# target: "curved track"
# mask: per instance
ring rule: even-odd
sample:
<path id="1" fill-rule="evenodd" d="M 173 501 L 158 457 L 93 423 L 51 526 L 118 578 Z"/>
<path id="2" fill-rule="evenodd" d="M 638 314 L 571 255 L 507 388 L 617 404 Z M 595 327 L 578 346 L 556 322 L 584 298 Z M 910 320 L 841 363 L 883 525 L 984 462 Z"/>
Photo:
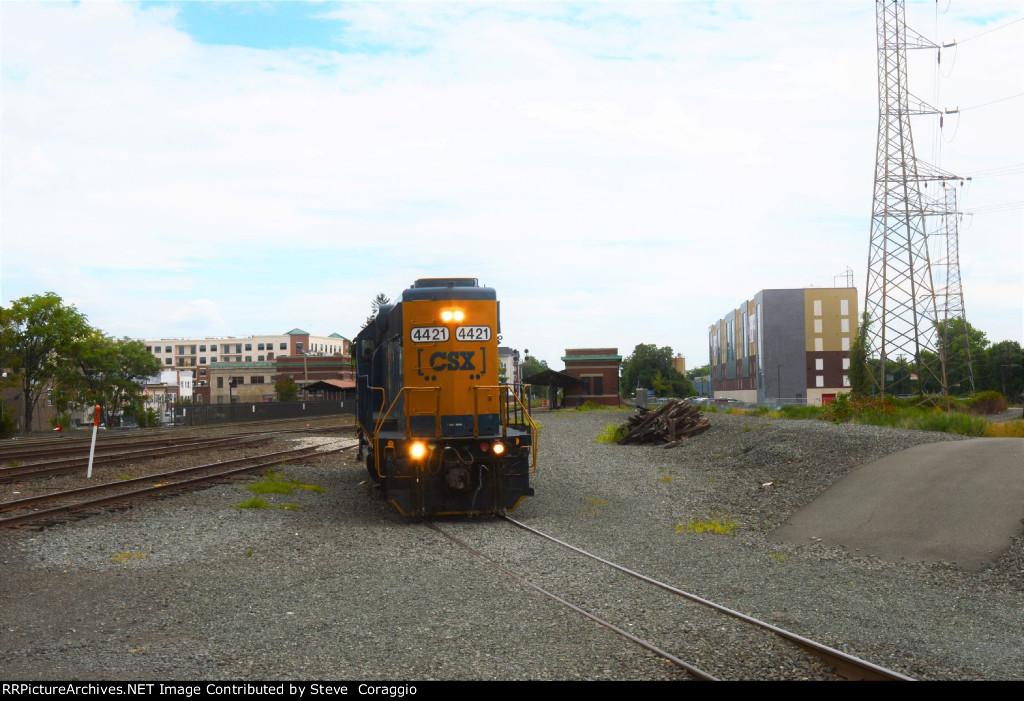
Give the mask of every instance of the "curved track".
<path id="1" fill-rule="evenodd" d="M 786 663 L 770 658 L 764 659 L 759 668 L 767 671 L 787 667 L 787 674 L 797 678 L 821 678 L 823 669 L 828 669 L 835 678 L 854 680 L 886 680 L 913 681 L 909 677 L 826 646 L 666 584 L 583 550 L 508 517 L 503 517 L 505 521 L 536 539 L 540 539 L 620 574 L 654 587 L 672 597 L 694 603 L 705 609 L 738 621 L 749 630 L 752 637 L 770 635 L 777 639 L 776 643 L 767 647 L 773 649 L 785 648 Z M 433 523 L 425 522 L 427 526 L 506 575 L 654 653 L 682 669 L 693 679 L 712 680 L 728 677 L 705 668 L 712 666 L 730 667 L 729 663 L 721 664 L 716 661 L 692 663 L 665 649 L 671 647 L 662 640 L 670 640 L 678 645 L 679 634 L 654 642 L 625 629 L 626 627 L 643 628 L 630 622 L 620 626 L 607 620 L 615 616 L 629 622 L 634 614 L 627 613 L 626 608 L 636 597 L 629 593 L 622 593 L 623 611 L 607 611 L 600 615 L 571 603 L 567 598 L 533 582 L 535 575 L 517 572 L 484 552 L 481 545 L 472 545 Z M 569 580 L 594 579 L 594 574 L 577 574 L 574 565 L 565 560 L 559 567 L 574 568 Z M 761 643 L 750 645 L 748 651 L 766 647 Z M 792 669 L 794 657 L 806 659 Z M 494 544 L 495 549 L 504 550 L 508 543 Z M 732 655 L 749 655 L 747 651 L 734 650 Z M 586 598 L 586 594 L 575 592 L 576 597 Z M 621 582 L 614 585 L 628 591 Z M 536 579 L 546 575 L 537 574 Z"/>

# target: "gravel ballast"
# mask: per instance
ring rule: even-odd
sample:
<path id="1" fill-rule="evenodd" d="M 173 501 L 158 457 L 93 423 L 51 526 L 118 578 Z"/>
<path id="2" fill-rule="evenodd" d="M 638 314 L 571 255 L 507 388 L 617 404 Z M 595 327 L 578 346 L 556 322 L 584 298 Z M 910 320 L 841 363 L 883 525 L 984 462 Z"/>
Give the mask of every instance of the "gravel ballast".
<path id="1" fill-rule="evenodd" d="M 377 499 L 355 457 L 327 455 L 313 462 L 281 468 L 294 481 L 324 488 L 264 496 L 274 505 L 293 509 L 238 509 L 256 478 L 171 497 L 35 531 L 0 531 L 0 677 L 7 679 L 170 679 L 187 680 L 370 679 L 374 680 L 683 679 L 684 672 L 513 580 Z M 540 465 L 533 481 L 537 492 L 512 517 L 633 570 L 912 677 L 924 679 L 1024 679 L 1024 560 L 1021 538 L 986 571 L 970 575 L 950 563 L 889 562 L 817 543 L 776 543 L 768 537 L 787 517 L 856 466 L 919 443 L 959 439 L 955 435 L 710 413 L 711 428 L 674 449 L 594 443 L 604 426 L 624 422 L 625 412 L 537 413 L 542 427 Z M 494 519 L 451 519 L 438 525 L 516 571 L 634 633 L 648 635 L 672 653 L 728 679 L 818 678 L 816 670 L 799 666 L 774 640 L 755 640 L 728 619 L 712 621 L 703 609 L 649 592 Z M 735 523 L 734 535 L 687 532 L 693 520 Z M 307 439 L 277 439 L 282 447 Z"/>

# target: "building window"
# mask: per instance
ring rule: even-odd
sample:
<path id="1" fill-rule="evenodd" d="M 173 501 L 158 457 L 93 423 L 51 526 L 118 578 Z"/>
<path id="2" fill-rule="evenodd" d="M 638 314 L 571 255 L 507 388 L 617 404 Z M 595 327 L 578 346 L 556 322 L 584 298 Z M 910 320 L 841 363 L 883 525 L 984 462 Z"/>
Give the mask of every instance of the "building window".
<path id="1" fill-rule="evenodd" d="M 164 350 L 165 353 L 171 353 L 172 351 L 172 347 L 170 346 L 166 346 Z"/>
<path id="2" fill-rule="evenodd" d="M 153 352 L 151 346 L 146 346 L 146 351 L 149 352 Z"/>
<path id="3" fill-rule="evenodd" d="M 205 344 L 201 344 L 199 347 L 199 351 L 202 352 L 206 352 L 206 346 Z"/>
<path id="4" fill-rule="evenodd" d="M 223 382 L 224 378 L 222 377 L 217 377 L 216 380 L 216 386 L 219 390 L 223 388 Z"/>
<path id="5" fill-rule="evenodd" d="M 297 342 L 296 345 L 297 352 L 302 355 L 303 349 L 303 343 L 301 342 Z"/>
<path id="6" fill-rule="evenodd" d="M 246 356 L 245 357 L 245 362 L 251 362 L 252 358 L 253 357 L 248 355 Z"/>
<path id="7" fill-rule="evenodd" d="M 822 316 L 822 300 L 813 300 L 813 316 Z"/>
<path id="8" fill-rule="evenodd" d="M 241 353 L 242 351 L 242 344 L 235 344 L 235 352 L 237 353 Z"/>
<path id="9" fill-rule="evenodd" d="M 814 333 L 819 334 L 823 333 L 823 327 L 821 319 L 814 319 Z"/>
<path id="10" fill-rule="evenodd" d="M 815 360 L 815 369 L 818 371 L 823 371 L 824 367 L 823 369 L 824 362 L 822 358 L 818 358 L 816 359 Z"/>
<path id="11" fill-rule="evenodd" d="M 166 360 L 165 358 L 165 364 L 168 365 L 172 365 L 172 360 L 171 358 L 167 358 Z"/>
<path id="12" fill-rule="evenodd" d="M 814 342 L 815 352 L 823 352 L 823 338 L 819 337 L 815 337 Z"/>
<path id="13" fill-rule="evenodd" d="M 206 357 L 202 356 L 200 356 L 200 361 L 199 359 L 200 364 L 204 364 L 205 365 L 207 361 Z"/>
<path id="14" fill-rule="evenodd" d="M 841 333 L 850 333 L 850 323 L 848 318 L 841 318 Z"/>
<path id="15" fill-rule="evenodd" d="M 212 344 L 210 347 L 211 352 L 217 352 L 217 346 L 216 344 Z"/>
<path id="16" fill-rule="evenodd" d="M 593 393 L 596 395 L 603 395 L 603 377 L 593 377 Z"/>
<path id="17" fill-rule="evenodd" d="M 842 378 L 842 385 L 845 387 L 849 387 L 850 383 L 849 379 L 847 375 L 843 375 Z"/>
<path id="18" fill-rule="evenodd" d="M 847 371 L 850 367 L 850 358 L 847 357 L 842 359 L 842 369 Z"/>
<path id="19" fill-rule="evenodd" d="M 825 386 L 824 383 L 824 376 L 822 375 L 817 375 L 815 379 L 816 384 L 817 385 L 815 386 L 820 388 Z"/>
<path id="20" fill-rule="evenodd" d="M 841 342 L 841 350 L 846 351 L 850 350 L 850 337 L 842 337 Z"/>
<path id="21" fill-rule="evenodd" d="M 259 343 L 258 346 L 258 350 L 265 350 L 265 344 L 263 343 Z"/>
<path id="22" fill-rule="evenodd" d="M 843 299 L 840 302 L 840 313 L 844 316 L 849 315 L 849 300 Z"/>
<path id="23" fill-rule="evenodd" d="M 211 363 L 215 363 L 218 362 L 218 361 L 217 357 L 211 357 Z"/>
<path id="24" fill-rule="evenodd" d="M 245 343 L 245 350 L 247 351 L 251 351 L 252 349 L 252 345 L 251 343 L 247 343 L 246 345 Z"/>
<path id="25" fill-rule="evenodd" d="M 279 350 L 287 350 L 287 345 L 285 342 L 281 342 L 279 345 Z"/>
<path id="26" fill-rule="evenodd" d="M 205 377 L 207 374 L 207 369 L 205 368 L 200 368 L 199 373 L 200 377 Z"/>
<path id="27" fill-rule="evenodd" d="M 263 355 L 259 355 L 258 357 L 258 361 L 262 362 L 265 361 L 265 356 Z"/>

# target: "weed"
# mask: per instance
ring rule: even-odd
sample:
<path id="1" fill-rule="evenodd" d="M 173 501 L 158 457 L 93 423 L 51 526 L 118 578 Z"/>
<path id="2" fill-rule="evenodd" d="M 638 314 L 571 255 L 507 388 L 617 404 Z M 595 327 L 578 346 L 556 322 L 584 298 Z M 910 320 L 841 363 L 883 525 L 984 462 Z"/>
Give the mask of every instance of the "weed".
<path id="1" fill-rule="evenodd" d="M 305 484 L 279 473 L 269 472 L 264 475 L 263 480 L 247 487 L 248 490 L 258 494 L 289 494 L 293 493 L 295 489 L 301 489 L 309 491 L 322 492 L 326 491 L 322 486 L 311 484 Z"/>
<path id="2" fill-rule="evenodd" d="M 121 564 L 125 563 L 130 560 L 138 559 L 142 559 L 150 557 L 151 553 L 133 552 L 122 552 L 113 555 L 109 558 L 110 562 Z"/>
<path id="3" fill-rule="evenodd" d="M 748 432 L 752 430 L 750 425 L 748 424 L 744 424 L 743 428 L 743 432 Z"/>
<path id="4" fill-rule="evenodd" d="M 238 509 L 271 509 L 286 510 L 290 511 L 299 510 L 301 507 L 295 504 L 288 504 L 277 506 L 271 504 L 264 499 L 259 497 L 254 497 L 240 504 L 232 507 Z"/>
<path id="5" fill-rule="evenodd" d="M 790 556 L 789 554 L 781 553 L 774 553 L 769 555 L 770 558 L 779 562 L 784 562 L 788 560 Z"/>
<path id="6" fill-rule="evenodd" d="M 713 519 L 709 521 L 698 520 L 695 516 L 689 523 L 682 522 L 675 524 L 675 532 L 700 533 L 708 532 L 723 535 L 734 535 L 737 528 L 737 522 L 724 519 Z"/>
<path id="7" fill-rule="evenodd" d="M 1024 420 L 990 423 L 986 426 L 984 434 L 987 437 L 1009 437 L 1024 438 Z"/>
<path id="8" fill-rule="evenodd" d="M 603 443 L 616 443 L 628 433 L 628 429 L 625 425 L 617 426 L 613 424 L 609 424 L 600 432 L 594 442 Z"/>
<path id="9" fill-rule="evenodd" d="M 603 506 L 607 506 L 607 502 L 601 499 L 595 497 L 591 497 L 587 500 L 591 505 L 596 507 Z"/>

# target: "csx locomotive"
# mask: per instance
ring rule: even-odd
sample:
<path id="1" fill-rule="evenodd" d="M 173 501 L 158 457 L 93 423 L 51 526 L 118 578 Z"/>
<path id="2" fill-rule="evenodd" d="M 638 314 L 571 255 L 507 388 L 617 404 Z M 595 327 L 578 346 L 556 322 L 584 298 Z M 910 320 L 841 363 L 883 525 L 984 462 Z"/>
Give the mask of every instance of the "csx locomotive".
<path id="1" fill-rule="evenodd" d="M 499 306 L 494 289 L 480 286 L 476 278 L 421 278 L 402 293 L 400 302 L 380 306 L 374 319 L 356 336 L 354 344 L 357 390 L 356 414 L 362 458 L 381 495 L 404 515 L 427 517 L 452 515 L 501 514 L 516 508 L 523 498 L 534 495 L 529 478 L 536 466 L 536 426 L 511 387 L 499 384 Z"/>

